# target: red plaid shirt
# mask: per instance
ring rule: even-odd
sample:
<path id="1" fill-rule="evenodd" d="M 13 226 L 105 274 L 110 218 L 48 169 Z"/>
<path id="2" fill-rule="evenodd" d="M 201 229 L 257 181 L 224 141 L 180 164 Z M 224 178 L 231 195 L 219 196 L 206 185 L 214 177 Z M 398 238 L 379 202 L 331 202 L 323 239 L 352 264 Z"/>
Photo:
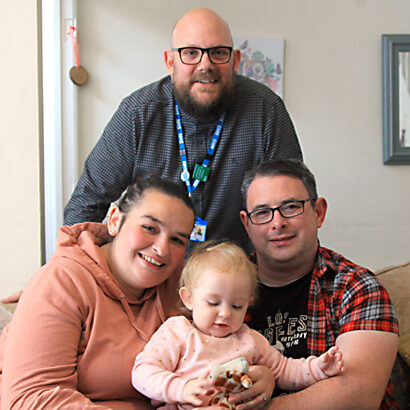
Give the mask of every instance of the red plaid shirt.
<path id="1" fill-rule="evenodd" d="M 372 272 L 351 262 L 339 254 L 323 247 L 319 247 L 315 264 L 313 271 L 308 303 L 308 334 L 307 343 L 309 355 L 319 356 L 335 344 L 336 339 L 340 334 L 355 330 L 375 330 L 399 333 L 398 321 L 388 294 Z M 385 410 L 398 408 L 397 404 L 391 397 L 391 387 L 389 383 L 380 409 Z M 251 259 L 256 262 L 256 255 L 252 254 Z"/>

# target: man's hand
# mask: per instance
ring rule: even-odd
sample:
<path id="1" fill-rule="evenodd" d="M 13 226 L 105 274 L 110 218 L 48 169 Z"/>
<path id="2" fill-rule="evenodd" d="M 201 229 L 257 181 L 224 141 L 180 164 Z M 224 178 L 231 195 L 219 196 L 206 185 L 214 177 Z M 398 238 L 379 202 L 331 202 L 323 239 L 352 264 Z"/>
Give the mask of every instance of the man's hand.
<path id="1" fill-rule="evenodd" d="M 207 377 L 203 377 L 201 378 L 193 379 L 188 382 L 184 387 L 182 395 L 183 399 L 183 403 L 188 403 L 195 406 L 207 406 L 212 396 L 218 392 L 214 385 L 212 380 Z"/>
<path id="2" fill-rule="evenodd" d="M 342 353 L 337 346 L 332 346 L 328 351 L 321 355 L 318 359 L 318 365 L 321 370 L 329 377 L 337 375 L 343 373 L 344 369 L 343 357 Z"/>
<path id="3" fill-rule="evenodd" d="M 259 365 L 250 366 L 248 374 L 253 383 L 252 387 L 241 392 L 233 395 L 229 398 L 229 402 L 233 404 L 237 404 L 237 410 L 246 410 L 264 407 L 269 401 L 275 386 L 275 380 L 273 374 L 267 367 Z"/>

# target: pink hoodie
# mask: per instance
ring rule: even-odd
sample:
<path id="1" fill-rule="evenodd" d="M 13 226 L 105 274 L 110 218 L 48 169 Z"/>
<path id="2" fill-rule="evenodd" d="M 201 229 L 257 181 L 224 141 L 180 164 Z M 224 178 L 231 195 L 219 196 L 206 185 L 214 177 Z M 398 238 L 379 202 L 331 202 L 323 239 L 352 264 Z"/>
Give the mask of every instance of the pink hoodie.
<path id="1" fill-rule="evenodd" d="M 131 370 L 136 354 L 140 352 L 156 329 L 170 316 L 179 313 L 176 308 L 178 299 L 176 291 L 179 271 L 158 287 L 147 290 L 139 300 L 126 296 L 109 270 L 99 246 L 105 243 L 108 237 L 106 225 L 97 223 L 84 223 L 72 226 L 64 226 L 59 231 L 57 249 L 51 260 L 34 275 L 25 289 L 9 327 L 2 334 L 0 356 L 1 378 L 1 409 L 19 408 L 30 409 L 48 408 L 91 409 L 134 409 L 147 405 L 146 399 L 132 388 L 131 381 Z"/>

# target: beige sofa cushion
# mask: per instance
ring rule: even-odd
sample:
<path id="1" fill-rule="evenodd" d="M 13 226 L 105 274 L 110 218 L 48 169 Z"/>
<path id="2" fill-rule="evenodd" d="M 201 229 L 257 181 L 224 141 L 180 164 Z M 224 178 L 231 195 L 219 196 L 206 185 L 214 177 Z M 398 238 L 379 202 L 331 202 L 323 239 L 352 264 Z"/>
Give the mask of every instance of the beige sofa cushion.
<path id="1" fill-rule="evenodd" d="M 6 308 L 5 305 L 1 304 L 0 305 L 0 334 L 3 329 L 9 322 L 11 320 L 12 314 L 11 310 Z"/>
<path id="2" fill-rule="evenodd" d="M 410 365 L 410 262 L 405 264 L 391 267 L 376 271 L 376 274 L 387 290 L 397 313 L 400 327 L 400 334 L 399 351 L 400 355 L 406 362 L 409 367 Z"/>
<path id="3" fill-rule="evenodd" d="M 400 329 L 400 334 L 403 336 L 410 333 L 410 262 L 405 264 L 382 269 L 375 272 L 381 282 L 385 287 L 389 294 L 399 319 Z"/>

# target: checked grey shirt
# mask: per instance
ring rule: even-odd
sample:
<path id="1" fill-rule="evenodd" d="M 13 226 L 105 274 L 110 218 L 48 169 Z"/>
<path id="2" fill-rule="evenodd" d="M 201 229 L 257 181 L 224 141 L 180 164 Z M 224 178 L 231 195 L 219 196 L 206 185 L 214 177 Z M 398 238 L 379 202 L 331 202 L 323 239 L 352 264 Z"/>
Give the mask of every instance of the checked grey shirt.
<path id="1" fill-rule="evenodd" d="M 102 135 L 85 162 L 83 173 L 64 211 L 64 223 L 71 224 L 87 221 L 103 221 L 111 202 L 117 200 L 126 187 L 138 177 L 147 176 L 154 172 L 159 176 L 185 185 L 180 178 L 182 169 L 175 123 L 175 107 L 171 81 L 169 75 L 134 92 L 123 100 L 106 127 Z M 240 221 L 239 212 L 243 207 L 240 190 L 244 173 L 264 160 L 276 158 L 302 158 L 300 146 L 291 120 L 281 99 L 267 87 L 257 82 L 237 75 L 234 100 L 228 109 L 220 138 L 210 165 L 210 172 L 206 183 L 201 182 L 193 193 L 191 198 L 196 210 L 196 215 L 208 222 L 206 239 L 228 238 L 235 241 L 247 251 L 251 250 L 246 233 Z M 192 176 L 195 164 L 202 164 L 216 126 L 216 121 L 209 123 L 200 123 L 182 111 L 181 116 L 188 161 L 189 170 Z"/>

